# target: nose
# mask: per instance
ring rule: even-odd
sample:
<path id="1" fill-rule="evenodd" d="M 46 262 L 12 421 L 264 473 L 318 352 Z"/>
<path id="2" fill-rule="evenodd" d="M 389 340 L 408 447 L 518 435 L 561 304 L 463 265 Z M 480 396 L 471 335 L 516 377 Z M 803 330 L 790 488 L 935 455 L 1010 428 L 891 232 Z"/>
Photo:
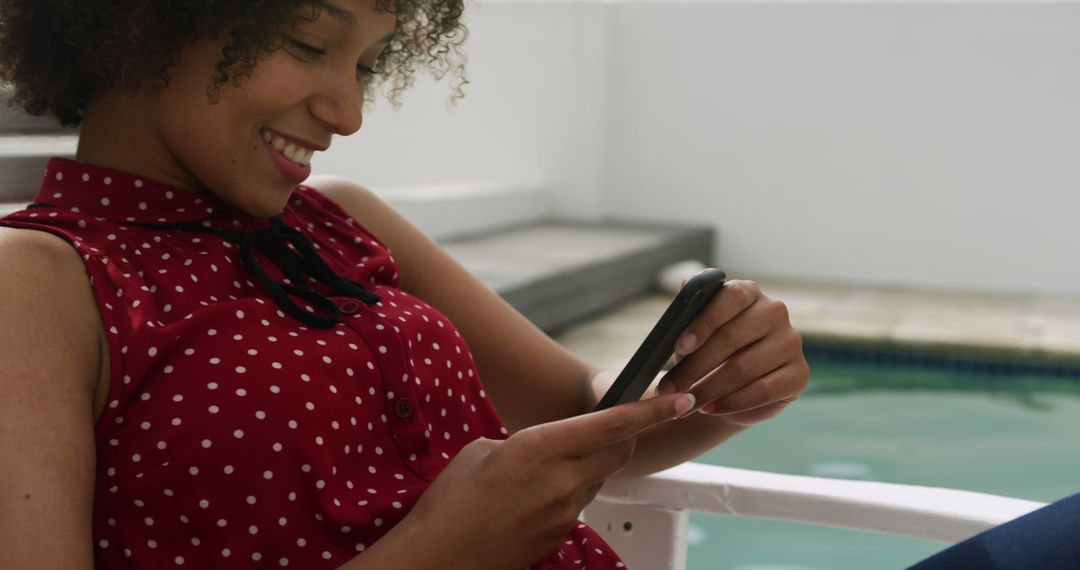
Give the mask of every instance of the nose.
<path id="1" fill-rule="evenodd" d="M 309 108 L 312 115 L 334 133 L 345 136 L 351 135 L 360 129 L 362 122 L 362 108 L 364 100 L 364 88 L 362 82 L 356 80 L 354 75 L 345 80 L 335 78 L 327 80 L 322 88 L 318 89 L 309 101 Z"/>

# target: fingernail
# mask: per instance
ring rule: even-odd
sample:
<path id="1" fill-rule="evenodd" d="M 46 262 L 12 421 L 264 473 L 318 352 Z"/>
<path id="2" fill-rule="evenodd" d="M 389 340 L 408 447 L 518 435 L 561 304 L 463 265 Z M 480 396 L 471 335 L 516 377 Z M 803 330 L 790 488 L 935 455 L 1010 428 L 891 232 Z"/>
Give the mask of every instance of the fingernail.
<path id="1" fill-rule="evenodd" d="M 657 393 L 662 395 L 675 392 L 676 389 L 672 382 L 661 381 L 657 387 Z"/>
<path id="2" fill-rule="evenodd" d="M 694 407 L 695 401 L 695 397 L 689 393 L 685 393 L 677 400 L 675 406 L 677 414 L 677 417 L 682 417 Z"/>
<path id="3" fill-rule="evenodd" d="M 692 352 L 697 346 L 697 340 L 695 335 L 691 333 L 688 333 L 681 338 L 678 344 L 681 351 L 685 354 Z"/>
<path id="4" fill-rule="evenodd" d="M 712 402 L 705 405 L 700 408 L 699 411 L 700 412 L 708 414 L 713 414 L 717 411 L 717 406 L 716 402 Z"/>

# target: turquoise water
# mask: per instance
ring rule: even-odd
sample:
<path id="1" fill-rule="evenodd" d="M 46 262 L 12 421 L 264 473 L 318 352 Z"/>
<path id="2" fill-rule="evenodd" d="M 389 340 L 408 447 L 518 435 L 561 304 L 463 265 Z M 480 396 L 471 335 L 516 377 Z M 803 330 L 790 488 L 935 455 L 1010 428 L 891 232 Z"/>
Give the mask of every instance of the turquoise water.
<path id="1" fill-rule="evenodd" d="M 876 366 L 812 364 L 813 374 L 807 393 L 775 419 L 755 427 L 697 459 L 704 463 L 775 472 L 957 488 L 1049 502 L 1080 491 L 1080 381 L 1015 377 L 976 377 L 907 368 L 890 369 Z M 938 543 L 848 530 L 750 518 L 691 515 L 689 570 L 857 570 L 903 568 L 945 547 Z"/>

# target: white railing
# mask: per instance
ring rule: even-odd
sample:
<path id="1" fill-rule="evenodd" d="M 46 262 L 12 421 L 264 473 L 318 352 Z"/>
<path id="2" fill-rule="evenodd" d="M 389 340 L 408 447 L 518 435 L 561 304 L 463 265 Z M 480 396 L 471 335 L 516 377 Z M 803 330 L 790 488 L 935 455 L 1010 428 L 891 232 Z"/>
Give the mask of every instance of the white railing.
<path id="1" fill-rule="evenodd" d="M 797 476 L 688 463 L 643 478 L 608 481 L 582 516 L 621 555 L 629 568 L 647 570 L 686 570 L 688 512 L 768 518 L 839 527 L 953 543 L 1044 506 L 1044 503 L 959 490 L 897 484 Z"/>

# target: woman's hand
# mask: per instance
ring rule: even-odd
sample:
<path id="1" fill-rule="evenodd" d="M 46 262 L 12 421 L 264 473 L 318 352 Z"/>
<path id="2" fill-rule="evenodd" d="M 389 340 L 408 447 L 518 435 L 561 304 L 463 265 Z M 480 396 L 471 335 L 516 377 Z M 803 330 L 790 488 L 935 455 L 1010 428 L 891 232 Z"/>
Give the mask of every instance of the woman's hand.
<path id="1" fill-rule="evenodd" d="M 767 297 L 755 283 L 748 281 L 729 281 L 691 323 L 676 342 L 675 367 L 668 372 L 658 386 L 659 393 L 688 392 L 695 394 L 698 412 L 722 416 L 736 425 L 750 425 L 773 417 L 798 397 L 807 385 L 810 371 L 803 354 L 801 335 L 791 327 L 786 306 L 781 302 Z"/>
<path id="2" fill-rule="evenodd" d="M 679 393 L 613 407 L 609 409 L 524 429 L 501 441 L 482 438 L 467 444 L 430 486 L 402 524 L 410 524 L 423 541 L 414 547 L 438 550 L 441 568 L 482 569 L 524 568 L 554 550 L 606 479 L 624 467 L 634 455 L 635 435 L 686 413 L 693 407 L 693 399 Z"/>

